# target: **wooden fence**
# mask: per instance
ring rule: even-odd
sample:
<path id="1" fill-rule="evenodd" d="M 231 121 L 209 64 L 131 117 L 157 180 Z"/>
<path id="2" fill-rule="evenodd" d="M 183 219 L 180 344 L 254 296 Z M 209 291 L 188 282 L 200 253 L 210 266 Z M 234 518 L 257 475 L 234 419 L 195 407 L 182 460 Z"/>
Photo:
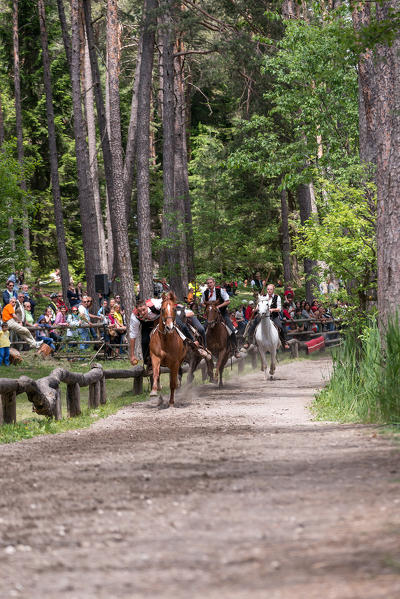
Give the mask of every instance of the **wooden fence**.
<path id="1" fill-rule="evenodd" d="M 0 378 L 0 424 L 16 422 L 16 396 L 25 392 L 29 401 L 33 404 L 33 408 L 36 413 L 57 419 L 62 418 L 60 383 L 66 383 L 66 398 L 68 415 L 73 418 L 81 413 L 80 396 L 80 388 L 88 386 L 89 390 L 88 406 L 93 409 L 106 402 L 106 379 L 133 378 L 133 395 L 143 394 L 143 379 L 147 377 L 146 371 L 141 365 L 128 369 L 105 369 L 96 362 L 88 372 L 84 374 L 72 372 L 60 367 L 55 369 L 47 376 L 37 380 L 22 376 L 17 379 Z M 323 335 L 327 346 L 332 345 L 330 337 L 334 335 L 333 344 L 337 345 L 340 341 L 340 331 L 325 331 L 318 333 L 311 331 L 298 332 L 294 331 L 288 334 L 291 356 L 297 357 L 300 349 L 308 350 L 304 338 L 310 339 Z M 239 358 L 231 358 L 227 366 L 237 363 L 238 375 L 244 370 L 246 357 L 250 357 L 253 368 L 257 368 L 258 354 L 254 346 L 250 346 L 249 350 Z M 199 366 L 202 372 L 203 382 L 207 377 L 207 367 L 203 359 Z M 183 364 L 183 371 L 188 372 L 188 365 Z M 161 368 L 162 373 L 169 372 L 167 368 Z"/>
<path id="2" fill-rule="evenodd" d="M 105 369 L 99 364 L 94 364 L 88 373 L 83 374 L 71 372 L 63 368 L 56 368 L 47 376 L 37 380 L 22 376 L 17 379 L 0 378 L 0 424 L 16 423 L 16 396 L 26 392 L 28 400 L 33 404 L 33 408 L 36 413 L 55 419 L 62 419 L 60 383 L 66 383 L 66 399 L 68 416 L 73 417 L 81 415 L 80 388 L 88 386 L 89 392 L 88 407 L 94 409 L 107 402 L 106 389 L 106 380 L 133 378 L 133 395 L 140 395 L 143 391 L 143 381 L 148 375 L 142 366 L 136 366 L 129 369 Z M 238 358 L 231 358 L 228 364 L 237 364 L 239 374 L 243 371 L 246 358 L 250 354 L 252 366 L 257 368 L 257 354 L 252 346 L 249 352 Z M 201 369 L 203 382 L 207 377 L 207 367 L 203 359 L 198 367 Z M 183 372 L 188 372 L 189 366 L 185 363 L 182 368 Z M 168 368 L 161 368 L 161 373 L 169 373 Z"/>

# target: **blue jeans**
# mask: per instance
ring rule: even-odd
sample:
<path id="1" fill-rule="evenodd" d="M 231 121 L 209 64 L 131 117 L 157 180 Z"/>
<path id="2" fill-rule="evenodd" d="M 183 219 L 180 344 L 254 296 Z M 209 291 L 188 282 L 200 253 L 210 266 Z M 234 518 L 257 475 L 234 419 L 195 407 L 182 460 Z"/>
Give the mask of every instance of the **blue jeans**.
<path id="1" fill-rule="evenodd" d="M 90 337 L 89 328 L 81 328 L 77 330 L 82 341 L 89 341 L 90 339 Z M 89 346 L 89 345 L 84 343 L 80 343 L 79 348 L 83 350 L 87 349 Z"/>
<path id="2" fill-rule="evenodd" d="M 10 348 L 8 347 L 3 347 L 1 348 L 0 349 L 0 365 L 4 363 L 7 366 L 11 365 L 10 364 L 9 356 L 10 354 Z"/>

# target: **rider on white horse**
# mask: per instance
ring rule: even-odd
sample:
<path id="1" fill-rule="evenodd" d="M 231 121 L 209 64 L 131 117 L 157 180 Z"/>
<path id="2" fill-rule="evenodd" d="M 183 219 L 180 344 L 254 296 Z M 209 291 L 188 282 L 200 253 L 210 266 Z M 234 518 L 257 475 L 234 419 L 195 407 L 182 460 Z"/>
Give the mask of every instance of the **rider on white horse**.
<path id="1" fill-rule="evenodd" d="M 266 296 L 269 307 L 270 315 L 273 322 L 278 329 L 284 347 L 288 350 L 288 346 L 286 342 L 286 333 L 279 316 L 281 311 L 281 300 L 280 296 L 274 293 L 275 287 L 272 283 L 267 286 L 267 296 Z M 249 347 L 249 340 L 252 340 L 256 328 L 260 321 L 260 317 L 257 313 L 257 307 L 250 323 L 246 337 L 247 340 L 243 347 L 246 349 Z"/>

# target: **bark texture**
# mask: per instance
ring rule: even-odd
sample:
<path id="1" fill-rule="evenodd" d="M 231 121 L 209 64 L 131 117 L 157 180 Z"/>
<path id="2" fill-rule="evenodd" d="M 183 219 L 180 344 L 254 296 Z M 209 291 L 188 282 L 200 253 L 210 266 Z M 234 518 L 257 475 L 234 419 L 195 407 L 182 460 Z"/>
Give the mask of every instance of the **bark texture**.
<path id="1" fill-rule="evenodd" d="M 377 158 L 376 135 L 376 102 L 377 98 L 376 77 L 376 67 L 373 52 L 368 49 L 360 58 L 358 65 L 359 95 L 359 115 L 360 157 L 363 162 L 376 164 Z M 371 19 L 371 8 L 369 3 L 361 3 L 353 9 L 352 17 L 354 30 L 358 32 L 364 27 L 370 25 Z"/>
<path id="2" fill-rule="evenodd" d="M 292 277 L 291 273 L 290 252 L 289 216 L 287 194 L 287 190 L 281 190 L 281 219 L 282 223 L 281 227 L 282 241 L 282 249 L 283 271 L 284 281 L 286 285 L 291 281 Z"/>
<path id="3" fill-rule="evenodd" d="M 314 211 L 313 208 L 312 201 L 311 184 L 302 184 L 298 187 L 297 196 L 299 207 L 301 224 L 303 224 L 310 218 Z M 313 277 L 315 266 L 316 268 L 316 261 L 309 259 L 304 259 L 304 271 L 306 279 L 305 283 L 306 291 L 306 301 L 311 302 L 313 298 L 313 291 L 316 285 L 316 283 Z"/>
<path id="4" fill-rule="evenodd" d="M 18 160 L 20 164 L 22 172 L 24 167 L 23 129 L 22 120 L 21 94 L 20 83 L 20 70 L 19 47 L 18 9 L 18 0 L 13 0 L 13 48 L 14 70 L 14 83 L 16 127 Z M 27 260 L 29 260 L 30 254 L 30 240 L 28 219 L 28 215 L 24 200 L 23 201 L 23 234 L 24 246 Z M 20 180 L 20 186 L 24 193 L 27 190 L 26 181 L 23 173 Z M 29 276 L 31 270 L 28 262 L 25 270 Z"/>
<path id="5" fill-rule="evenodd" d="M 399 79 L 400 59 L 400 40 L 399 33 L 391 46 L 380 44 L 376 49 L 376 89 L 380 90 L 376 97 L 377 114 L 376 131 L 377 153 L 377 244 L 378 266 L 378 306 L 381 330 L 385 328 L 389 319 L 399 308 L 398 300 L 400 292 L 400 108 L 400 83 Z M 389 2 L 376 5 L 376 17 L 379 22 L 389 17 L 389 8 L 400 10 L 400 0 L 392 0 Z"/>
<path id="6" fill-rule="evenodd" d="M 140 295 L 143 300 L 153 295 L 153 276 L 151 242 L 150 186 L 149 162 L 150 156 L 150 125 L 151 89 L 155 35 L 154 29 L 155 21 L 155 11 L 157 4 L 156 0 L 144 0 L 144 28 L 142 36 L 142 51 L 139 75 L 137 116 L 137 209 L 138 231 L 139 271 Z"/>
<path id="7" fill-rule="evenodd" d="M 119 285 L 123 303 L 128 315 L 135 304 L 134 283 L 128 235 L 128 225 L 126 217 L 126 208 L 124 188 L 123 164 L 121 130 L 119 83 L 120 51 L 120 27 L 118 17 L 116 0 L 108 0 L 107 7 L 107 29 L 108 51 L 110 107 L 110 146 L 112 158 L 113 192 L 112 212 L 113 232 L 114 242 L 117 249 Z"/>
<path id="8" fill-rule="evenodd" d="M 48 40 L 45 15 L 45 9 L 44 0 L 38 0 L 38 6 L 40 30 L 42 50 L 43 70 L 46 99 L 46 105 L 48 132 L 51 180 L 57 242 L 57 246 L 63 293 L 65 299 L 67 296 L 67 291 L 70 279 L 66 246 L 65 232 L 60 189 L 58 171 L 58 161 L 54 115 L 50 66 L 50 60 L 48 48 Z"/>
<path id="9" fill-rule="evenodd" d="M 80 36 L 79 0 L 71 0 L 71 28 L 72 32 L 71 49 L 71 76 L 74 123 L 75 148 L 77 164 L 78 185 L 83 244 L 85 261 L 85 266 L 88 294 L 95 298 L 94 274 L 100 273 L 100 263 L 99 258 L 100 252 L 96 213 L 93 191 L 89 175 L 89 160 L 88 149 L 85 136 L 85 125 L 82 113 L 82 98 L 80 82 L 81 57 Z"/>
<path id="10" fill-rule="evenodd" d="M 84 55 L 84 74 L 85 110 L 87 123 L 88 139 L 89 165 L 94 197 L 97 224 L 99 235 L 100 256 L 99 256 L 101 273 L 108 273 L 108 266 L 106 250 L 105 235 L 104 226 L 101 203 L 96 142 L 96 126 L 94 110 L 94 104 L 93 83 L 90 62 L 88 45 L 86 39 Z"/>
<path id="11" fill-rule="evenodd" d="M 162 29 L 161 34 L 162 46 L 163 114 L 163 176 L 164 196 L 163 209 L 162 236 L 165 246 L 163 262 L 168 273 L 168 279 L 171 287 L 179 299 L 183 299 L 186 291 L 183 286 L 181 266 L 181 257 L 180 253 L 181 235 L 179 228 L 179 224 L 184 216 L 177 206 L 175 195 L 175 107 L 174 82 L 174 31 L 171 11 L 173 4 L 171 0 L 166 0 L 162 5 L 163 10 L 162 19 Z"/>

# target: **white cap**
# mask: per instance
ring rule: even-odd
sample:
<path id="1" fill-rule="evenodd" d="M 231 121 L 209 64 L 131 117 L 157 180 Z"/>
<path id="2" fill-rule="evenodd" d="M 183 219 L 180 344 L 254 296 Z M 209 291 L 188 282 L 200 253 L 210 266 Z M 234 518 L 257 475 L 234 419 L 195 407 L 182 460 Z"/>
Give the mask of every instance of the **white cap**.
<path id="1" fill-rule="evenodd" d="M 250 304 L 248 305 L 253 305 L 254 303 L 253 299 L 252 301 L 251 299 L 248 303 Z"/>
<path id="2" fill-rule="evenodd" d="M 243 299 L 242 302 L 242 304 L 244 304 L 248 303 L 246 299 Z"/>

